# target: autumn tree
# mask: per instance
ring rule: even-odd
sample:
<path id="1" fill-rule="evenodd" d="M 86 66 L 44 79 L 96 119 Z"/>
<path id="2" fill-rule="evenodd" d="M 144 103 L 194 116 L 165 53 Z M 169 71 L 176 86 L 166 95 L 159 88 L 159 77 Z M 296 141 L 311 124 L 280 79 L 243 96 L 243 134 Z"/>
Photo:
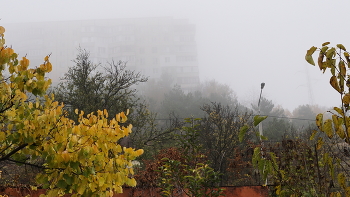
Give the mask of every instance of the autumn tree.
<path id="1" fill-rule="evenodd" d="M 130 116 L 132 116 L 135 108 L 139 107 L 139 100 L 136 94 L 136 88 L 133 86 L 147 81 L 147 77 L 142 76 L 141 73 L 127 69 L 126 62 L 119 61 L 117 62 L 112 61 L 106 65 L 95 64 L 91 61 L 89 52 L 83 49 L 79 48 L 79 53 L 74 61 L 73 59 L 74 66 L 68 68 L 68 71 L 54 90 L 56 101 L 63 102 L 69 107 L 68 111 L 72 112 L 76 109 L 79 109 L 89 113 L 99 110 L 107 109 L 112 116 L 128 109 L 132 110 Z"/>
<path id="2" fill-rule="evenodd" d="M 138 187 L 158 188 L 159 194 L 163 196 L 177 196 L 185 194 L 188 196 L 222 196 L 223 189 L 220 188 L 220 182 L 221 178 L 219 173 L 213 170 L 209 165 L 210 162 L 203 153 L 203 148 L 199 138 L 200 132 L 198 123 L 199 119 L 188 118 L 183 122 L 185 122 L 183 126 L 178 128 L 178 132 L 175 136 L 175 141 L 176 147 L 165 148 L 159 151 L 152 159 L 145 161 L 145 166 L 136 176 L 136 180 L 139 182 Z"/>
<path id="3" fill-rule="evenodd" d="M 340 97 L 340 107 L 334 107 L 333 110 L 328 112 L 331 114 L 331 119 L 328 119 L 322 112 L 316 116 L 316 123 L 318 130 L 322 135 L 318 137 L 317 142 L 318 147 L 326 146 L 331 143 L 337 146 L 332 145 L 332 147 L 339 147 L 336 149 L 333 148 L 329 155 L 329 164 L 333 177 L 332 181 L 341 189 L 335 193 L 340 196 L 340 193 L 350 196 L 350 188 L 347 184 L 347 178 L 350 177 L 349 173 L 346 169 L 350 168 L 347 156 L 347 150 L 350 144 L 350 134 L 349 130 L 350 120 L 349 114 L 350 106 L 349 108 L 350 100 L 350 75 L 346 72 L 350 65 L 350 54 L 342 44 L 337 44 L 336 47 L 329 47 L 330 42 L 322 43 L 322 47 L 318 48 L 313 46 L 307 52 L 305 58 L 308 63 L 315 65 L 312 54 L 313 55 L 315 51 L 319 51 L 317 62 L 319 69 L 324 72 L 329 71 L 331 75 L 330 80 L 330 84 L 339 95 Z M 317 133 L 316 130 L 310 138 L 314 138 Z"/>
<path id="4" fill-rule="evenodd" d="M 48 96 L 44 94 L 52 81 L 45 78 L 45 74 L 51 71 L 52 66 L 47 55 L 44 59 L 43 64 L 35 68 L 29 68 L 29 60 L 25 57 L 19 59 L 13 49 L 5 46 L 4 28 L 0 26 L 0 158 L 0 162 L 11 162 L 24 165 L 35 166 L 42 169 L 41 173 L 36 176 L 37 186 L 49 189 L 46 196 L 61 196 L 70 192 L 74 196 L 111 196 L 115 193 L 122 193 L 122 185 L 136 186 L 136 182 L 133 176 L 132 160 L 143 153 L 142 149 L 138 150 L 123 147 L 115 142 L 131 133 L 131 125 L 120 126 L 127 120 L 126 113 L 122 112 L 117 114 L 113 117 L 109 116 L 107 110 L 98 111 L 94 113 L 84 114 L 83 111 L 75 110 L 78 122 L 68 119 L 64 104 L 54 101 L 54 95 Z M 28 93 L 38 96 L 44 96 L 42 100 L 38 98 L 33 101 L 28 100 Z M 43 161 L 38 164 L 38 160 Z"/>
<path id="5" fill-rule="evenodd" d="M 208 158 L 211 163 L 211 167 L 216 171 L 220 172 L 223 176 L 222 179 L 222 183 L 226 184 L 232 180 L 227 170 L 229 166 L 229 161 L 235 157 L 237 148 L 242 144 L 239 140 L 239 133 L 242 126 L 251 122 L 251 113 L 243 109 L 240 105 L 236 103 L 236 106 L 233 107 L 221 105 L 220 103 L 213 103 L 209 104 L 205 104 L 200 108 L 207 114 L 201 119 L 199 128 L 200 132 L 199 136 L 200 142 Z"/>
<path id="6" fill-rule="evenodd" d="M 348 184 L 349 172 L 349 159 L 350 135 L 349 131 L 350 119 L 349 115 L 350 105 L 350 76 L 347 72 L 350 64 L 350 54 L 342 44 L 337 44 L 336 47 L 329 47 L 330 42 L 326 42 L 319 48 L 312 46 L 307 52 L 305 58 L 308 63 L 315 65 L 313 54 L 318 50 L 318 55 L 317 62 L 319 69 L 323 72 L 329 71 L 331 75 L 330 80 L 330 84 L 340 96 L 340 105 L 326 112 L 317 114 L 315 123 L 318 129 L 313 131 L 308 140 L 305 140 L 302 144 L 297 141 L 292 141 L 285 143 L 286 151 L 278 155 L 274 151 L 257 148 L 254 151 L 254 157 L 253 162 L 260 171 L 265 180 L 272 177 L 276 184 L 276 194 L 282 196 L 350 196 L 350 188 Z M 326 118 L 328 113 L 332 118 Z M 301 145 L 305 148 L 298 147 Z"/>

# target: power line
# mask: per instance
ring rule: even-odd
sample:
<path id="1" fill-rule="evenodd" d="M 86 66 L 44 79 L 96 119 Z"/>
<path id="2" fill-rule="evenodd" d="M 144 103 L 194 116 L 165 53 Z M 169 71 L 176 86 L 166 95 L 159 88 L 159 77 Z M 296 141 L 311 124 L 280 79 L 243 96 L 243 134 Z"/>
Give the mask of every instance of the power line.
<path id="1" fill-rule="evenodd" d="M 292 120 L 299 120 L 312 121 L 316 121 L 315 119 L 299 118 L 294 118 L 282 116 L 265 115 L 258 115 L 261 116 L 267 116 L 269 119 L 270 117 L 273 118 L 285 119 Z M 185 119 L 187 118 L 182 118 L 178 117 L 173 119 L 169 118 L 157 118 L 153 120 L 167 120 L 171 121 L 169 120 L 180 119 Z M 234 115 L 236 116 L 232 116 L 235 117 L 242 117 L 238 115 Z M 251 116 L 257 116 L 256 114 L 252 114 Z"/>

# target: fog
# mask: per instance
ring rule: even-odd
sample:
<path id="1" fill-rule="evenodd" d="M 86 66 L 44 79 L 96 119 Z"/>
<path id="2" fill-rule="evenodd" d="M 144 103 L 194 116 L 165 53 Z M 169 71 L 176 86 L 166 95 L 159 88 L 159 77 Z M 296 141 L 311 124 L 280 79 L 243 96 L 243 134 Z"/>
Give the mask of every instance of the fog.
<path id="1" fill-rule="evenodd" d="M 0 18 L 0 24 L 6 28 L 6 24 L 22 22 L 51 21 L 58 21 L 92 19 L 155 17 L 167 16 L 180 19 L 187 19 L 196 26 L 196 36 L 199 72 L 201 81 L 214 79 L 222 83 L 228 84 L 235 92 L 241 102 L 247 104 L 258 101 L 260 90 L 260 83 L 264 81 L 266 85 L 263 91 L 263 96 L 271 100 L 277 105 L 292 110 L 299 105 L 306 104 L 325 106 L 337 106 L 339 102 L 339 97 L 329 84 L 329 75 L 321 73 L 318 68 L 310 65 L 304 60 L 306 50 L 313 46 L 320 46 L 324 42 L 330 41 L 332 46 L 340 43 L 350 47 L 348 20 L 348 10 L 350 2 L 340 1 L 277 1 L 267 0 L 239 1 L 233 0 L 213 1 L 209 0 L 185 1 L 178 0 L 174 1 L 154 0 L 135 1 L 81 0 L 70 1 L 66 0 L 55 1 L 39 0 L 28 1 L 22 0 L 20 1 L 3 1 L 1 5 Z M 27 30 L 23 28 L 23 37 Z M 11 40 L 7 40 L 7 44 L 11 45 Z"/>

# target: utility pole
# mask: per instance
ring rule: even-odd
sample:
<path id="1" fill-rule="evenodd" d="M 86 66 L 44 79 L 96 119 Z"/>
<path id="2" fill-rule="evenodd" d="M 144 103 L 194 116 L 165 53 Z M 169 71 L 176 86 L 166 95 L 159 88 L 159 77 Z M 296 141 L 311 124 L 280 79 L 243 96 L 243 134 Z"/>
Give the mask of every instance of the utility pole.
<path id="1" fill-rule="evenodd" d="M 258 114 L 259 116 L 261 112 L 261 108 L 260 103 L 261 99 L 262 91 L 265 85 L 265 83 L 261 83 L 261 90 L 259 99 L 258 104 L 258 108 L 259 112 L 258 110 Z M 262 122 L 259 123 L 259 128 L 260 140 L 261 142 L 261 136 L 263 135 Z"/>
<path id="2" fill-rule="evenodd" d="M 261 114 L 260 114 L 261 112 L 261 108 L 260 103 L 261 99 L 262 91 L 265 85 L 265 83 L 261 83 L 261 90 L 259 99 L 258 104 L 258 111 L 259 109 L 258 113 L 259 117 Z M 260 122 L 259 125 L 260 142 L 261 144 L 261 150 L 263 150 L 263 143 L 261 137 L 263 134 L 262 122 Z M 265 184 L 266 186 L 268 182 L 267 178 L 266 177 Z M 265 165 L 263 171 L 264 172 L 265 170 Z"/>

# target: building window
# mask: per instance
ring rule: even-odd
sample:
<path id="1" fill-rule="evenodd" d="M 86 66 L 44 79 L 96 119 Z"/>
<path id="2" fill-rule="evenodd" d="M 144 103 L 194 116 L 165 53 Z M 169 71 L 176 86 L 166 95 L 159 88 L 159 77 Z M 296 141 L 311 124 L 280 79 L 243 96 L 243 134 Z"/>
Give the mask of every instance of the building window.
<path id="1" fill-rule="evenodd" d="M 157 53 L 158 50 L 157 47 L 152 47 L 152 53 Z"/>
<path id="2" fill-rule="evenodd" d="M 194 56 L 177 56 L 176 59 L 177 62 L 191 62 L 196 60 L 196 57 Z"/>
<path id="3" fill-rule="evenodd" d="M 165 47 L 165 52 L 170 52 L 171 51 L 169 46 Z"/>
<path id="4" fill-rule="evenodd" d="M 170 62 L 170 57 L 165 57 L 165 62 L 168 63 Z"/>
<path id="5" fill-rule="evenodd" d="M 140 48 L 139 51 L 140 54 L 144 54 L 145 53 L 145 49 L 144 48 Z"/>
<path id="6" fill-rule="evenodd" d="M 158 58 L 153 58 L 153 64 L 158 64 Z"/>
<path id="7" fill-rule="evenodd" d="M 141 58 L 139 59 L 140 65 L 144 65 L 145 63 L 145 58 Z"/>
<path id="8" fill-rule="evenodd" d="M 104 47 L 98 47 L 98 53 L 100 54 L 104 54 L 106 51 Z"/>
<path id="9" fill-rule="evenodd" d="M 154 74 L 158 73 L 158 68 L 153 68 L 153 73 L 156 73 Z"/>

